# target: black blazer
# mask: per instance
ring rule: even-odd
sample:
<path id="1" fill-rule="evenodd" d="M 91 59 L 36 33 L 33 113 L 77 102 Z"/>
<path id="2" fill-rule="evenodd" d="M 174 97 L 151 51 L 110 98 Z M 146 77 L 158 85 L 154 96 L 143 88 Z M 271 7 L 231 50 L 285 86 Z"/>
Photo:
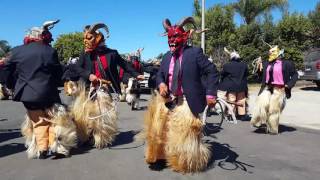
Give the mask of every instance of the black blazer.
<path id="1" fill-rule="evenodd" d="M 298 74 L 295 68 L 294 62 L 286 60 L 282 60 L 282 70 L 284 83 L 289 87 L 287 88 L 286 89 L 286 97 L 289 99 L 291 96 L 291 90 L 294 86 L 296 82 L 298 79 Z M 264 61 L 263 63 L 262 80 L 262 84 L 260 89 L 259 94 L 260 95 L 267 84 L 266 83 L 266 72 L 268 64 L 269 64 L 268 61 Z"/>
<path id="2" fill-rule="evenodd" d="M 216 96 L 217 87 L 219 79 L 219 75 L 216 69 L 215 65 L 210 62 L 207 57 L 205 57 L 201 48 L 193 47 L 186 47 L 183 51 L 183 56 L 181 68 L 182 68 L 182 84 L 183 92 L 186 97 L 189 106 L 192 112 L 196 116 L 203 111 L 206 105 L 206 95 L 211 95 Z M 160 83 L 166 83 L 168 86 L 168 75 L 169 67 L 172 56 L 171 52 L 167 52 L 164 56 L 159 70 L 157 76 L 157 88 Z M 202 76 L 206 76 L 207 84 L 207 89 L 202 85 L 201 80 Z"/>
<path id="3" fill-rule="evenodd" d="M 108 62 L 108 66 L 107 70 L 105 70 L 108 80 L 110 80 L 117 93 L 121 93 L 120 83 L 118 70 L 117 66 L 123 67 L 124 71 L 128 72 L 134 77 L 138 76 L 139 74 L 134 70 L 132 66 L 128 63 L 120 56 L 116 50 L 110 49 L 105 47 L 101 47 L 95 51 L 99 55 L 105 55 L 106 58 Z M 88 83 L 89 83 L 89 76 L 90 74 L 94 74 L 94 65 L 93 61 L 91 57 L 91 53 L 81 53 L 80 58 L 72 68 L 74 68 L 74 72 L 75 72 Z"/>
<path id="4" fill-rule="evenodd" d="M 17 101 L 26 102 L 60 102 L 59 93 L 57 87 L 61 81 L 62 71 L 62 67 L 59 62 L 56 50 L 50 46 L 46 45 L 41 42 L 34 42 L 29 44 L 16 47 L 12 49 L 12 54 L 10 58 L 4 67 L 5 75 L 4 79 L 8 84 L 13 78 L 12 74 L 15 74 L 16 78 L 16 83 L 15 83 L 13 100 Z"/>
<path id="5" fill-rule="evenodd" d="M 248 74 L 248 65 L 240 61 L 240 59 L 238 60 L 232 60 L 228 63 L 223 66 L 223 69 L 221 73 L 221 81 L 218 89 L 223 91 L 232 92 L 237 92 L 235 93 L 242 92 L 246 92 L 248 89 L 247 84 L 248 84 L 247 80 Z"/>

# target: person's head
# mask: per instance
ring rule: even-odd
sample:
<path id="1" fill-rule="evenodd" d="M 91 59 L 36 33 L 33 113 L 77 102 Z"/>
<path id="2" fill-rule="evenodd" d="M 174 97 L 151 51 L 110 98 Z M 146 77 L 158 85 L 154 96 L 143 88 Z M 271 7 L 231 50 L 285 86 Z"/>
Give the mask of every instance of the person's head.
<path id="1" fill-rule="evenodd" d="M 46 44 L 50 45 L 53 40 L 51 32 L 49 30 L 53 28 L 55 24 L 56 24 L 60 21 L 58 20 L 54 21 L 47 21 L 43 23 L 42 27 L 33 27 L 27 31 L 27 33 L 24 38 L 23 42 L 25 43 L 23 44 L 28 44 L 32 42 L 42 41 L 45 45 Z"/>
<path id="2" fill-rule="evenodd" d="M 100 45 L 105 43 L 105 36 L 99 31 L 97 30 L 103 28 L 106 32 L 106 38 L 110 37 L 109 36 L 109 31 L 107 25 L 106 25 L 102 23 L 96 23 L 98 24 L 89 25 L 85 26 L 83 36 L 84 36 L 84 40 L 85 52 L 91 52 L 97 48 Z"/>
<path id="3" fill-rule="evenodd" d="M 165 19 L 163 22 L 163 26 L 166 32 L 165 34 L 168 36 L 168 44 L 171 52 L 174 53 L 178 52 L 179 51 L 186 45 L 187 41 L 191 34 L 189 29 L 187 32 L 184 28 L 185 25 L 190 24 L 191 24 L 196 28 L 195 22 L 193 18 L 192 17 L 188 17 L 186 18 L 185 18 L 177 24 L 172 26 L 170 21 L 168 20 L 170 19 Z"/>
<path id="4" fill-rule="evenodd" d="M 238 52 L 234 50 L 231 52 L 225 47 L 224 46 L 224 50 L 229 56 L 230 54 L 230 60 L 240 60 L 240 56 Z"/>
<path id="5" fill-rule="evenodd" d="M 276 46 L 272 46 L 269 50 L 269 62 L 271 62 L 277 59 L 282 55 L 283 55 L 284 51 L 283 48 L 281 51 L 277 45 Z"/>

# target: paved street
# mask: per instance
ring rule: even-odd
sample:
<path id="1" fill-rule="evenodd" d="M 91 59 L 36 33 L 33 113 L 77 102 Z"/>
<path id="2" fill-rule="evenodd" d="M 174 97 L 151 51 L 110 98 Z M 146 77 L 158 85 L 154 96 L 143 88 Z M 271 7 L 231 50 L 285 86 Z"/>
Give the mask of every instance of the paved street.
<path id="1" fill-rule="evenodd" d="M 204 139 L 212 145 L 213 159 L 208 170 L 202 173 L 191 175 L 183 175 L 173 172 L 167 168 L 157 171 L 150 170 L 144 162 L 144 144 L 140 142 L 134 142 L 133 137 L 135 133 L 141 129 L 143 120 L 143 111 L 131 111 L 126 103 L 120 103 L 119 110 L 119 134 L 111 147 L 100 150 L 93 149 L 87 146 L 73 150 L 70 158 L 55 160 L 28 160 L 25 152 L 24 141 L 20 134 L 19 128 L 24 116 L 25 110 L 21 104 L 10 101 L 0 101 L 0 180 L 7 180 L 45 180 L 67 180 L 71 179 L 82 180 L 97 179 L 122 180 L 129 179 L 150 180 L 189 179 L 206 180 L 211 179 L 222 180 L 226 179 L 247 180 L 303 180 L 318 180 L 320 176 L 320 131 L 316 130 L 306 129 L 307 125 L 314 127 L 320 127 L 320 113 L 319 109 L 320 99 L 320 92 L 312 87 L 302 89 L 298 88 L 294 90 L 292 99 L 288 103 L 282 117 L 284 123 L 280 127 L 280 134 L 276 136 L 264 134 L 250 127 L 249 122 L 240 122 L 236 125 L 224 123 L 221 130 L 212 134 Z M 254 91 L 250 101 L 252 107 L 255 97 L 256 91 Z M 145 106 L 148 101 L 144 101 L 142 105 Z M 147 100 L 148 96 L 141 97 Z M 303 128 L 299 127 L 302 123 Z"/>

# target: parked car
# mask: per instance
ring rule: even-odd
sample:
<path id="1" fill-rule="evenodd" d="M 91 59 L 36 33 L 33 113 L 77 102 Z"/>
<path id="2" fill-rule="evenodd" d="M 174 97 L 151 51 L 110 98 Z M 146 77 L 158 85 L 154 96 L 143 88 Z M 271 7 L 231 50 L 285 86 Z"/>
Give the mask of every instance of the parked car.
<path id="1" fill-rule="evenodd" d="M 315 48 L 317 49 L 312 49 L 307 52 L 304 57 L 304 72 L 300 74 L 299 79 L 310 81 L 314 81 L 312 82 L 316 83 L 317 87 L 320 88 L 320 48 Z"/>

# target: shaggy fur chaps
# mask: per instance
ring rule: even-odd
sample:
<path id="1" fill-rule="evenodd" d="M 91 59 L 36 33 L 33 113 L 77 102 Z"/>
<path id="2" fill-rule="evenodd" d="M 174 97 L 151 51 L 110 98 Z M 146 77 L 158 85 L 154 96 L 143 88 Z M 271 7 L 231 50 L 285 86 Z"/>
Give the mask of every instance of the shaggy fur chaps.
<path id="1" fill-rule="evenodd" d="M 81 143 L 88 142 L 92 136 L 93 138 L 95 148 L 101 149 L 108 145 L 112 143 L 117 133 L 117 127 L 116 120 L 117 122 L 116 106 L 112 99 L 106 91 L 103 90 L 106 88 L 102 88 L 96 91 L 96 95 L 92 101 L 88 96 L 88 93 L 85 88 L 85 84 L 78 85 L 79 93 L 74 102 L 72 106 L 72 113 L 76 122 L 77 130 L 78 137 Z"/>
<path id="2" fill-rule="evenodd" d="M 50 125 L 48 135 L 49 133 L 49 150 L 54 153 L 59 153 L 68 156 L 70 152 L 71 148 L 76 147 L 77 143 L 76 127 L 69 113 L 64 106 L 56 104 L 53 107 L 47 110 L 47 117 L 40 117 L 42 121 L 47 121 Z M 25 144 L 27 148 L 27 152 L 28 158 L 35 158 L 39 156 L 39 151 L 36 139 L 36 136 L 34 132 L 34 126 L 32 121 L 27 114 L 26 118 L 21 127 L 21 132 L 23 136 L 24 136 L 26 140 Z"/>
<path id="3" fill-rule="evenodd" d="M 266 89 L 257 97 L 255 106 L 253 110 L 253 115 L 251 120 L 251 124 L 254 126 L 258 127 L 262 124 L 266 124 L 267 126 L 267 133 L 274 134 L 278 134 L 279 121 L 280 115 L 285 106 L 285 102 L 286 100 L 284 88 L 274 88 L 272 93 L 268 90 Z"/>
<path id="4" fill-rule="evenodd" d="M 178 105 L 170 112 L 165 105 L 165 101 L 159 94 L 153 97 L 145 117 L 145 135 L 147 143 L 146 154 L 145 153 L 147 163 L 153 163 L 160 159 L 165 159 L 169 167 L 178 172 L 185 173 L 192 173 L 202 171 L 206 168 L 209 160 L 211 156 L 209 147 L 201 141 L 202 135 L 202 123 L 199 118 L 195 117 L 190 110 L 186 100 L 179 100 Z"/>

